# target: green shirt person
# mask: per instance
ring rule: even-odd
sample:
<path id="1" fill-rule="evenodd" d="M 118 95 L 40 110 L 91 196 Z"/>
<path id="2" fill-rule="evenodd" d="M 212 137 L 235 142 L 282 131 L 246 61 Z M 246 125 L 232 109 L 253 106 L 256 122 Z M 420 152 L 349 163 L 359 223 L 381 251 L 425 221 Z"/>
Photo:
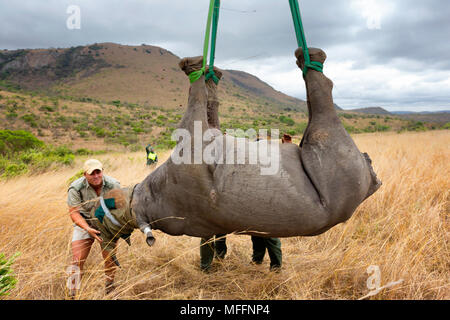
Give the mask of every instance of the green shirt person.
<path id="1" fill-rule="evenodd" d="M 270 260 L 270 271 L 280 271 L 282 264 L 282 257 L 281 242 L 279 238 L 266 238 L 255 236 L 251 236 L 253 253 L 252 254 L 252 263 L 258 264 L 262 264 L 265 255 L 267 250 Z M 200 269 L 205 272 L 209 272 L 211 264 L 214 258 L 214 257 L 220 260 L 224 259 L 227 252 L 226 238 L 226 234 L 222 234 L 209 238 L 211 239 L 202 238 L 200 244 Z"/>
<path id="2" fill-rule="evenodd" d="M 120 188 L 120 182 L 113 178 L 103 174 L 103 166 L 100 161 L 93 159 L 89 159 L 84 164 L 83 168 L 84 172 L 83 177 L 75 181 L 69 186 L 67 204 L 68 204 L 70 217 L 74 223 L 74 227 L 72 239 L 72 270 L 81 276 L 84 264 L 89 254 L 92 245 L 95 239 L 102 243 L 102 239 L 100 236 L 100 231 L 95 228 L 90 212 L 95 205 L 96 199 L 112 189 Z M 114 262 L 107 251 L 103 250 L 102 254 L 105 260 L 105 272 L 107 277 L 106 286 L 111 285 L 114 278 Z M 73 297 L 76 292 L 76 287 L 70 287 L 69 295 Z"/>
<path id="3" fill-rule="evenodd" d="M 150 165 L 156 163 L 158 160 L 157 154 L 155 152 L 152 146 L 150 144 L 146 146 L 147 160 L 147 165 Z"/>

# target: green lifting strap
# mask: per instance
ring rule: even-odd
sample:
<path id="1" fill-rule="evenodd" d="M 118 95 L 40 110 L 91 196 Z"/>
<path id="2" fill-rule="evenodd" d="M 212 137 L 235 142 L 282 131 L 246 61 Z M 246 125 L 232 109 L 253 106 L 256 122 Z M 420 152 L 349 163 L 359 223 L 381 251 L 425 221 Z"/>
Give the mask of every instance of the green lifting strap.
<path id="1" fill-rule="evenodd" d="M 219 16 L 220 8 L 220 0 L 215 0 L 213 17 L 212 28 L 211 44 L 210 59 L 209 71 L 206 75 L 205 80 L 212 78 L 215 84 L 217 85 L 219 81 L 219 79 L 215 74 L 214 70 L 215 50 L 217 34 Z"/>
<path id="2" fill-rule="evenodd" d="M 217 84 L 219 80 L 215 75 L 213 70 L 214 60 L 217 29 L 219 13 L 220 5 L 220 0 L 210 0 L 210 4 L 209 9 L 206 30 L 205 35 L 203 55 L 203 65 L 201 69 L 193 72 L 189 74 L 189 78 L 191 83 L 196 81 L 205 73 L 207 61 L 207 55 L 209 50 L 209 46 L 211 30 L 211 24 L 213 24 L 213 33 L 211 41 L 211 57 L 210 70 L 207 76 L 206 75 L 206 80 L 212 77 L 215 83 Z"/>
<path id="3" fill-rule="evenodd" d="M 304 56 L 305 63 L 303 71 L 303 75 L 306 76 L 308 69 L 312 69 L 323 73 L 323 64 L 315 61 L 311 62 L 308 49 L 303 27 L 299 6 L 297 0 L 289 0 L 290 7 L 293 19 L 298 45 L 300 47 L 302 47 Z"/>

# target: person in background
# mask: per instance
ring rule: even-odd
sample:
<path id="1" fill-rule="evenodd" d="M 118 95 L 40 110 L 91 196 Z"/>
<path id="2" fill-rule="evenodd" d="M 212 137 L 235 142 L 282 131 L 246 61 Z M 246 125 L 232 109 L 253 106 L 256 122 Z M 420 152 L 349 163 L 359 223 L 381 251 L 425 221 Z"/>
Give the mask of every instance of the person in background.
<path id="1" fill-rule="evenodd" d="M 280 271 L 282 264 L 282 257 L 281 242 L 279 238 L 267 238 L 255 236 L 251 236 L 253 253 L 252 256 L 252 263 L 258 264 L 262 264 L 267 249 L 270 260 L 270 271 Z M 202 271 L 209 272 L 211 264 L 214 258 L 215 257 L 223 261 L 227 252 L 226 239 L 226 235 L 217 235 L 208 239 L 206 238 L 202 238 L 200 244 L 200 267 Z M 285 133 L 282 138 L 282 143 L 292 143 L 292 137 Z M 258 134 L 256 141 L 260 141 L 260 138 Z"/>
<path id="2" fill-rule="evenodd" d="M 284 134 L 281 140 L 282 140 L 282 143 L 292 143 L 292 137 L 288 134 Z"/>
<path id="3" fill-rule="evenodd" d="M 147 158 L 147 165 L 150 165 L 158 162 L 158 158 L 156 153 L 151 145 L 152 144 L 148 144 L 146 148 Z"/>
<path id="4" fill-rule="evenodd" d="M 202 238 L 200 244 L 200 269 L 205 272 L 209 272 L 211 264 L 214 258 L 214 257 L 220 260 L 224 259 L 227 252 L 226 238 L 226 234 L 218 234 L 208 239 L 206 238 Z"/>

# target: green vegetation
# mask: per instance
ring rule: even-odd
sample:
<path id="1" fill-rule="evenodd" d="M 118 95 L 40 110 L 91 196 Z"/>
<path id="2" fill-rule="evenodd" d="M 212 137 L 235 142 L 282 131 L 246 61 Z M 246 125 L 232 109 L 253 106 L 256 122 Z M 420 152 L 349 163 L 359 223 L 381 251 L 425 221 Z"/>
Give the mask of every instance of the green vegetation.
<path id="1" fill-rule="evenodd" d="M 0 155 L 4 156 L 19 152 L 26 151 L 30 149 L 35 149 L 43 147 L 45 144 L 30 133 L 26 131 L 20 130 L 16 131 L 6 130 L 0 130 Z"/>
<path id="2" fill-rule="evenodd" d="M 408 131 L 426 131 L 427 129 L 424 124 L 423 122 L 419 121 L 410 121 L 407 126 L 406 126 L 401 129 Z"/>
<path id="3" fill-rule="evenodd" d="M 101 141 L 107 144 L 126 147 L 130 151 L 139 151 L 150 142 L 159 149 L 167 149 L 175 147 L 175 142 L 171 140 L 171 135 L 183 116 L 184 108 L 169 109 L 159 106 L 122 101 L 118 99 L 107 103 L 88 97 L 74 97 L 66 95 L 48 96 L 41 92 L 29 92 L 27 97 L 23 92 L 19 94 L 5 94 L 0 94 L 0 127 L 27 130 L 37 136 L 58 141 L 77 138 L 87 141 Z M 308 114 L 286 105 L 279 105 L 275 107 L 264 100 L 254 102 L 259 106 L 252 105 L 244 100 L 245 106 L 232 103 L 228 105 L 223 100 L 220 115 L 222 130 L 230 129 L 255 130 L 277 128 L 281 134 L 286 133 L 297 138 L 304 134 L 308 120 Z M 46 166 L 52 166 L 51 161 L 56 165 L 70 164 L 72 156 L 92 154 L 90 151 L 81 149 L 76 151 L 67 150 L 54 157 L 56 147 L 40 146 L 21 151 L 21 156 L 1 151 L 6 148 L 3 139 L 0 141 L 0 177 L 7 177 L 42 169 Z M 441 125 L 415 121 L 408 121 L 397 117 L 339 112 L 338 115 L 346 130 L 352 134 L 391 131 L 420 131 L 450 128 L 450 124 Z M 236 92 L 234 96 L 244 99 L 249 99 Z M 75 53 L 78 49 L 73 47 L 69 52 Z M 5 81 L 0 81 L 0 86 L 4 85 Z M 73 58 L 65 55 L 69 60 Z"/>
<path id="4" fill-rule="evenodd" d="M 8 295 L 12 289 L 14 289 L 15 286 L 17 282 L 17 279 L 16 279 L 12 269 L 11 270 L 11 265 L 14 263 L 15 259 L 20 253 L 17 253 L 10 258 L 6 259 L 4 254 L 0 253 L 0 297 Z"/>
<path id="5" fill-rule="evenodd" d="M 5 130 L 0 130 L 0 178 L 8 178 L 27 173 L 39 173 L 47 170 L 54 165 L 71 165 L 74 160 L 74 154 L 71 150 L 64 146 L 57 147 L 46 145 L 29 132 L 21 130 L 17 131 Z"/>
<path id="6" fill-rule="evenodd" d="M 287 126 L 292 126 L 296 123 L 295 122 L 292 118 L 284 116 L 285 115 L 283 115 L 279 117 L 280 122 L 289 125 Z"/>

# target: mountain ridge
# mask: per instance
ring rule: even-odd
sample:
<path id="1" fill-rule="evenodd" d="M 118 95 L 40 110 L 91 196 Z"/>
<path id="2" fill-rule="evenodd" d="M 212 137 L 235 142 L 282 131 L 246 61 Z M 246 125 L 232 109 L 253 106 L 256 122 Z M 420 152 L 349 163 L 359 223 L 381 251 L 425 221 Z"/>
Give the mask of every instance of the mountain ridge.
<path id="1" fill-rule="evenodd" d="M 139 46 L 131 46 L 112 43 L 97 43 L 91 45 L 53 49 L 24 49 L 12 51 L 0 50 L 0 78 L 15 83 L 28 90 L 43 90 L 51 94 L 94 98 L 106 102 L 118 100 L 129 102 L 175 108 L 182 106 L 187 100 L 189 82 L 178 67 L 179 57 L 164 48 L 143 44 Z M 246 72 L 237 70 L 223 70 L 223 77 L 219 87 L 219 98 L 230 106 L 240 107 L 247 105 L 254 109 L 259 108 L 282 110 L 306 111 L 306 102 L 278 91 L 257 77 Z"/>

